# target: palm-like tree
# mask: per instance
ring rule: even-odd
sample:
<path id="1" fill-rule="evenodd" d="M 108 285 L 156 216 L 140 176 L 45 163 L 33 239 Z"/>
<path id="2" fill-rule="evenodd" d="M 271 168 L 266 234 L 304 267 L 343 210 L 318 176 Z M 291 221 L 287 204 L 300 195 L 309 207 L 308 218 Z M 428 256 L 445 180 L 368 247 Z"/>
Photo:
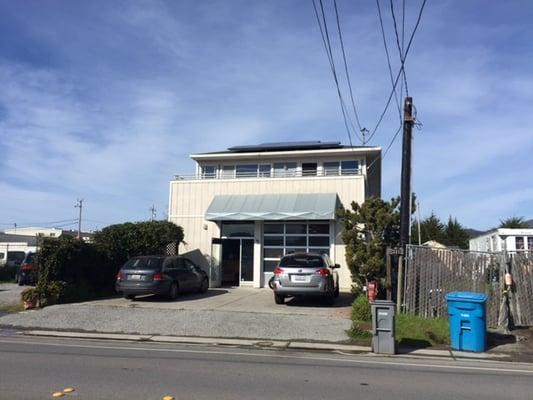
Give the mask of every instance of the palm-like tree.
<path id="1" fill-rule="evenodd" d="M 500 223 L 499 228 L 528 228 L 528 225 L 525 220 L 524 217 L 509 217 L 509 218 L 502 220 L 500 220 Z"/>

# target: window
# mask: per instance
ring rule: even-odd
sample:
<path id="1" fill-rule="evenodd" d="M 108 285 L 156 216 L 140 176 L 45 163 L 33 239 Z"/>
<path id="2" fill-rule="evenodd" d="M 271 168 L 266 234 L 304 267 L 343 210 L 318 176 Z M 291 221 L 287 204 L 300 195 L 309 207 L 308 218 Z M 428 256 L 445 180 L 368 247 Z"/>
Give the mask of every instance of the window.
<path id="1" fill-rule="evenodd" d="M 283 223 L 275 222 L 271 223 L 267 222 L 264 225 L 263 252 L 263 268 L 265 273 L 270 273 L 284 255 L 309 252 L 329 255 L 330 241 L 330 227 L 329 222 L 316 221 L 311 223 L 305 222 L 291 222 Z"/>
<path id="2" fill-rule="evenodd" d="M 122 268 L 128 270 L 158 270 L 161 268 L 162 258 L 156 257 L 136 257 L 138 258 L 133 258 L 128 261 Z"/>
<path id="3" fill-rule="evenodd" d="M 317 174 L 317 163 L 302 163 L 302 175 L 305 176 L 316 176 Z"/>
<path id="4" fill-rule="evenodd" d="M 326 266 L 322 257 L 316 256 L 309 256 L 305 255 L 299 256 L 292 256 L 284 258 L 280 263 L 280 267 L 293 268 L 320 268 Z"/>
<path id="5" fill-rule="evenodd" d="M 358 161 L 354 160 L 349 160 L 351 161 L 342 161 L 341 164 L 341 175 L 355 175 L 358 173 L 359 169 L 359 165 Z"/>
<path id="6" fill-rule="evenodd" d="M 207 179 L 212 179 L 216 177 L 216 166 L 210 165 L 206 165 L 208 166 L 202 166 L 202 178 Z"/>
<path id="7" fill-rule="evenodd" d="M 238 178 L 242 178 L 257 177 L 258 169 L 258 165 L 256 164 L 242 164 L 236 166 L 236 177 Z"/>
<path id="8" fill-rule="evenodd" d="M 289 234 L 306 234 L 307 232 L 307 224 L 302 224 L 300 223 L 294 224 L 290 223 L 292 224 L 286 224 L 286 233 Z"/>
<path id="9" fill-rule="evenodd" d="M 525 249 L 524 244 L 524 237 L 516 237 L 516 250 L 523 250 Z"/>
<path id="10" fill-rule="evenodd" d="M 270 224 L 270 223 L 264 225 L 264 233 L 267 234 L 283 234 L 284 232 L 284 224 Z"/>
<path id="11" fill-rule="evenodd" d="M 221 231 L 221 237 L 254 237 L 254 222 L 249 223 L 245 222 L 222 222 Z"/>
<path id="12" fill-rule="evenodd" d="M 233 165 L 226 165 L 222 166 L 221 174 L 221 178 L 234 178 L 235 176 L 235 166 Z"/>
<path id="13" fill-rule="evenodd" d="M 297 163 L 295 162 L 286 162 L 284 163 L 275 163 L 274 166 L 274 176 L 277 177 L 295 176 L 296 174 Z"/>
<path id="14" fill-rule="evenodd" d="M 338 161 L 334 162 L 324 162 L 323 165 L 324 175 L 339 175 L 339 165 L 340 165 Z"/>
<path id="15" fill-rule="evenodd" d="M 259 165 L 259 177 L 271 177 L 271 165 L 269 164 L 263 164 Z"/>
<path id="16" fill-rule="evenodd" d="M 1 252 L 0 253 L 0 259 L 4 259 L 5 255 L 5 253 Z"/>
<path id="17" fill-rule="evenodd" d="M 527 242 L 528 250 L 533 251 L 533 236 L 528 236 L 527 238 Z"/>

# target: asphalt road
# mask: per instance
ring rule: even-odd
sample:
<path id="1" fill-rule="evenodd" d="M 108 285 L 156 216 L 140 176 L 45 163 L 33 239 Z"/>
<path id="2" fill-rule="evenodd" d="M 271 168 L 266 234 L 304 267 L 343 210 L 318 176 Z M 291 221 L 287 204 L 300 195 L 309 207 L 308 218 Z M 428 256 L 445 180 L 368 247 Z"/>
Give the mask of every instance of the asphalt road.
<path id="1" fill-rule="evenodd" d="M 193 399 L 374 399 L 499 399 L 530 399 L 533 387 L 533 366 L 525 364 L 464 361 L 449 362 L 435 359 L 418 359 L 279 351 L 252 350 L 198 346 L 181 346 L 120 342 L 65 340 L 11 336 L 0 336 L 0 399 L 39 399 L 52 398 L 52 393 L 70 386 L 76 391 L 62 398 L 91 399 L 160 399 L 165 395 L 171 395 L 180 400 Z"/>

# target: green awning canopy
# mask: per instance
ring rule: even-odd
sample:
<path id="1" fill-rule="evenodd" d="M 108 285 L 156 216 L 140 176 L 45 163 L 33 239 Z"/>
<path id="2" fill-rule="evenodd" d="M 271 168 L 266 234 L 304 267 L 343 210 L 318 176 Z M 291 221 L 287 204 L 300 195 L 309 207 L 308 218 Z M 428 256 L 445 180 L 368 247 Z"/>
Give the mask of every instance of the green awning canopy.
<path id="1" fill-rule="evenodd" d="M 300 194 L 273 194 L 251 195 L 219 195 L 215 196 L 206 212 L 205 219 L 213 221 L 258 220 L 334 220 L 338 202 L 338 198 L 336 193 L 302 193 Z"/>

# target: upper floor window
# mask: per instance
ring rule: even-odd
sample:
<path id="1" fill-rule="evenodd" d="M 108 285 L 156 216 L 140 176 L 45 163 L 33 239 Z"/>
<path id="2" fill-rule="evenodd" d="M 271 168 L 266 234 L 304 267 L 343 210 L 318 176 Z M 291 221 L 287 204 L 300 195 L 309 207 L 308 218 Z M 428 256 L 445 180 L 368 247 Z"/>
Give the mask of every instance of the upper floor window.
<path id="1" fill-rule="evenodd" d="M 259 167 L 259 177 L 270 177 L 271 175 L 271 165 L 269 164 L 260 164 Z"/>
<path id="2" fill-rule="evenodd" d="M 528 250 L 533 251 L 533 236 L 528 236 L 527 239 Z"/>
<path id="3" fill-rule="evenodd" d="M 317 174 L 317 163 L 302 163 L 302 175 L 305 176 L 316 176 Z"/>
<path id="4" fill-rule="evenodd" d="M 220 173 L 220 177 L 223 178 L 234 178 L 235 176 L 235 166 L 233 165 L 224 165 L 221 170 Z"/>
<path id="5" fill-rule="evenodd" d="M 295 176 L 296 174 L 297 163 L 295 162 L 285 162 L 281 163 L 275 163 L 274 166 L 274 176 L 278 177 L 291 176 Z"/>
<path id="6" fill-rule="evenodd" d="M 339 175 L 339 169 L 340 163 L 337 161 L 333 162 L 324 162 L 323 165 L 324 175 Z"/>
<path id="7" fill-rule="evenodd" d="M 212 179 L 216 177 L 216 166 L 212 165 L 208 165 L 206 166 L 202 166 L 202 178 L 208 179 Z"/>
<path id="8" fill-rule="evenodd" d="M 359 165 L 358 161 L 354 160 L 350 160 L 348 161 L 341 161 L 341 175 L 353 175 L 357 174 L 359 169 Z"/>
<path id="9" fill-rule="evenodd" d="M 338 161 L 324 162 L 323 165 L 324 175 L 355 175 L 359 173 L 359 162 L 356 160 L 346 160 L 344 161 Z"/>
<path id="10" fill-rule="evenodd" d="M 258 169 L 258 164 L 242 164 L 236 166 L 236 177 L 239 178 L 253 177 L 257 177 Z"/>
<path id="11" fill-rule="evenodd" d="M 517 237 L 515 238 L 516 242 L 516 250 L 523 250 L 525 249 L 524 244 L 524 237 Z"/>

